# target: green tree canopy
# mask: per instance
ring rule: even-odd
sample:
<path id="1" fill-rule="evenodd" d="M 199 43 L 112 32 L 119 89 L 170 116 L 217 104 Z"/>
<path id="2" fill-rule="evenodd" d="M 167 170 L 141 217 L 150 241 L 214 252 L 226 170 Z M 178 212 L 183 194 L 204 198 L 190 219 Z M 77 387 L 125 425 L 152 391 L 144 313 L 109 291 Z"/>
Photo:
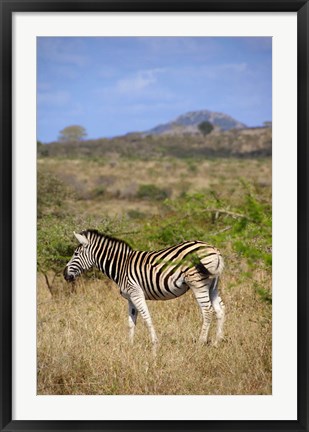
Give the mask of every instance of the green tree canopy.
<path id="1" fill-rule="evenodd" d="M 66 127 L 61 131 L 60 130 L 59 141 L 66 142 L 72 142 L 81 141 L 84 137 L 88 136 L 85 128 L 79 125 L 73 125 Z"/>
<path id="2" fill-rule="evenodd" d="M 214 127 L 211 123 L 207 121 L 202 121 L 198 126 L 198 128 L 203 135 L 206 135 L 210 133 L 214 128 Z"/>

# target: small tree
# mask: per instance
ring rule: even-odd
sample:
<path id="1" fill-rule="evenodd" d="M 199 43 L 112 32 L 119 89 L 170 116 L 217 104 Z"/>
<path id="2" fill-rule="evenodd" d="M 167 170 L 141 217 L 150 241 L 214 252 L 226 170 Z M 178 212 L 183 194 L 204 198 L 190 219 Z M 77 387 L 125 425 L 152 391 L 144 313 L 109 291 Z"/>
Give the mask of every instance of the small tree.
<path id="1" fill-rule="evenodd" d="M 56 292 L 56 288 L 55 283 L 58 276 L 62 273 L 65 266 L 71 257 L 76 245 L 72 235 L 75 228 L 74 221 L 69 218 L 63 218 L 60 224 L 59 218 L 52 215 L 50 215 L 38 220 L 37 241 L 37 270 L 44 276 L 47 287 L 53 296 Z"/>
<path id="2" fill-rule="evenodd" d="M 49 155 L 49 151 L 48 146 L 43 144 L 42 142 L 38 140 L 37 143 L 37 153 L 38 157 L 45 157 Z"/>
<path id="3" fill-rule="evenodd" d="M 202 121 L 198 126 L 198 128 L 203 135 L 207 135 L 213 131 L 214 127 L 211 123 L 207 121 Z"/>
<path id="4" fill-rule="evenodd" d="M 60 131 L 59 140 L 59 141 L 66 142 L 73 142 L 80 141 L 85 137 L 87 136 L 86 130 L 84 127 L 77 125 L 72 125 L 67 127 Z"/>

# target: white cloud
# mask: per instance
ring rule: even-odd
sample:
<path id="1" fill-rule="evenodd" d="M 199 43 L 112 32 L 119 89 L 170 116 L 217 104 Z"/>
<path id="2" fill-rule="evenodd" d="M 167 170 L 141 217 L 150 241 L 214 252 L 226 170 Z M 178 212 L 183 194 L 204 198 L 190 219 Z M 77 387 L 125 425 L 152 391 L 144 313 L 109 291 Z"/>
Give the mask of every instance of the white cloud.
<path id="1" fill-rule="evenodd" d="M 152 86 L 157 83 L 158 79 L 157 80 L 158 74 L 164 71 L 164 69 L 156 69 L 139 71 L 133 76 L 121 79 L 116 83 L 116 91 L 121 94 L 136 93 L 144 90 Z"/>

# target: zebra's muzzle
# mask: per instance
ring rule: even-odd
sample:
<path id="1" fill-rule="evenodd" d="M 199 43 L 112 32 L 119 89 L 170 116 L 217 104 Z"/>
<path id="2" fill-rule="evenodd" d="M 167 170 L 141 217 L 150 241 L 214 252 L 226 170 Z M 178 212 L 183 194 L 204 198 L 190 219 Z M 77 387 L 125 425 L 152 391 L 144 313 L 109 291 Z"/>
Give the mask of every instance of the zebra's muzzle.
<path id="1" fill-rule="evenodd" d="M 63 274 L 65 279 L 67 282 L 71 282 L 74 281 L 75 278 L 74 275 L 69 273 L 67 268 L 67 266 L 64 270 Z"/>

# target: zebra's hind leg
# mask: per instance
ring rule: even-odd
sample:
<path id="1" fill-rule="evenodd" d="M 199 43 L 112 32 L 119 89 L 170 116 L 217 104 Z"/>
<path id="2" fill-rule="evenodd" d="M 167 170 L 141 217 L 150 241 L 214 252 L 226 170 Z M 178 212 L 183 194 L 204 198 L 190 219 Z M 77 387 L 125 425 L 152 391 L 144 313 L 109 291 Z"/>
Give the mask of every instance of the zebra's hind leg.
<path id="1" fill-rule="evenodd" d="M 134 335 L 136 323 L 138 312 L 136 308 L 132 302 L 130 301 L 132 300 L 128 300 L 128 311 L 129 317 L 128 315 L 129 333 L 129 340 L 132 345 L 133 343 Z"/>
<path id="2" fill-rule="evenodd" d="M 130 300 L 136 309 L 140 314 L 144 320 L 146 324 L 149 331 L 152 343 L 154 348 L 154 353 L 156 350 L 156 348 L 158 341 L 154 327 L 152 321 L 148 308 L 144 295 L 144 293 L 140 290 L 137 291 L 133 293 L 130 293 Z"/>
<path id="3" fill-rule="evenodd" d="M 225 317 L 225 308 L 224 304 L 222 300 L 218 294 L 218 286 L 219 278 L 217 277 L 215 278 L 214 278 L 210 288 L 210 296 L 211 302 L 216 314 L 217 322 L 217 328 L 216 339 L 214 345 L 216 345 L 223 339 L 224 335 L 223 329 L 224 325 Z"/>
<path id="4" fill-rule="evenodd" d="M 186 282 L 192 290 L 199 305 L 202 315 L 202 327 L 199 340 L 203 343 L 207 343 L 209 330 L 213 312 L 212 304 L 210 298 L 209 291 L 210 281 L 208 276 L 196 270 L 192 274 L 186 275 L 185 280 Z"/>

